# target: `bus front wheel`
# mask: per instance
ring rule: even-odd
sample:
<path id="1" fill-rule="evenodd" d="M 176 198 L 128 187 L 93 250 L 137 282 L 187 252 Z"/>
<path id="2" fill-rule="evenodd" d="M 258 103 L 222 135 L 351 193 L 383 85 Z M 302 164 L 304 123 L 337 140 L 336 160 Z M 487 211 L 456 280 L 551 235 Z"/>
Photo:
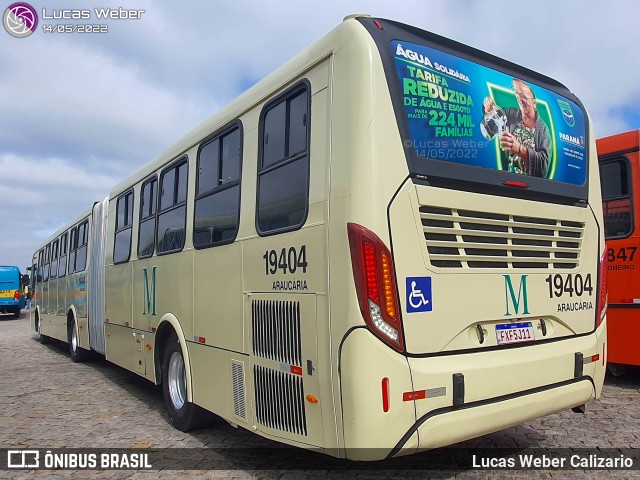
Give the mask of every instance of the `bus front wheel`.
<path id="1" fill-rule="evenodd" d="M 41 344 L 47 344 L 51 343 L 51 337 L 42 334 L 42 329 L 40 320 L 38 316 L 36 314 L 36 327 L 38 334 L 38 339 Z"/>
<path id="2" fill-rule="evenodd" d="M 172 335 L 167 342 L 163 358 L 162 377 L 163 393 L 166 406 L 171 422 L 176 429 L 185 432 L 209 424 L 212 419 L 212 414 L 187 400 L 186 368 L 181 347 L 176 336 Z"/>

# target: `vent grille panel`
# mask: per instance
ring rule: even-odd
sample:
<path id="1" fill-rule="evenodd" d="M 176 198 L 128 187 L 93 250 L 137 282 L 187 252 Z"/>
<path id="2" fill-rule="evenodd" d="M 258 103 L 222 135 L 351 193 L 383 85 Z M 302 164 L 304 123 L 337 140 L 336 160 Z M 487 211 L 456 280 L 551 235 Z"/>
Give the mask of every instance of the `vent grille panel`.
<path id="1" fill-rule="evenodd" d="M 293 301 L 279 301 L 253 300 L 252 305 L 253 354 L 259 357 L 302 367 L 300 320 L 300 303 Z"/>
<path id="2" fill-rule="evenodd" d="M 232 361 L 231 365 L 232 381 L 233 405 L 234 415 L 241 418 L 246 419 L 245 393 L 244 372 L 244 366 L 242 362 L 238 362 Z"/>
<path id="3" fill-rule="evenodd" d="M 256 411 L 256 420 L 262 425 L 272 429 L 289 432 L 303 436 L 307 436 L 307 430 L 304 399 L 303 378 L 299 376 L 268 368 L 258 365 L 254 365 L 254 376 Z"/>
<path id="4" fill-rule="evenodd" d="M 502 214 L 428 206 L 421 206 L 419 210 L 428 252 L 431 265 L 440 268 L 559 268 L 570 269 L 579 267 L 585 224 L 578 222 L 554 219 Z"/>

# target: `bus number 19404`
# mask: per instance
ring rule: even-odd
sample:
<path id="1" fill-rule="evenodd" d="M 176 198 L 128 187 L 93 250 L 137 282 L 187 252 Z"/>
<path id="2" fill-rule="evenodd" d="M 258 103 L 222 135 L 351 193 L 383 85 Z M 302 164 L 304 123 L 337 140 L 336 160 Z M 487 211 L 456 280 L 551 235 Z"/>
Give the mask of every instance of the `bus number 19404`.
<path id="1" fill-rule="evenodd" d="M 545 280 L 548 284 L 549 288 L 549 296 L 550 298 L 563 296 L 566 292 L 571 297 L 576 296 L 580 297 L 586 292 L 591 296 L 593 292 L 591 274 L 588 274 L 583 278 L 581 274 L 568 274 L 565 278 L 560 274 L 553 275 L 548 275 Z"/>
<path id="2" fill-rule="evenodd" d="M 298 268 L 302 268 L 302 273 L 306 273 L 308 264 L 306 256 L 306 245 L 302 245 L 299 250 L 294 247 L 282 248 L 278 254 L 278 250 L 267 250 L 262 258 L 265 260 L 265 275 L 275 275 L 280 268 L 283 274 L 295 274 Z"/>

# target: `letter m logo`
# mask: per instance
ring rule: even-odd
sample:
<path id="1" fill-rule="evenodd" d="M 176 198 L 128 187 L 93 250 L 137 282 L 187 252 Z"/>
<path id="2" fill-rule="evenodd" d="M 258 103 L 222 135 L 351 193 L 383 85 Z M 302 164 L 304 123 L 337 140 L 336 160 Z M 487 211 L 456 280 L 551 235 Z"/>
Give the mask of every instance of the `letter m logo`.
<path id="1" fill-rule="evenodd" d="M 530 313 L 528 309 L 527 282 L 527 275 L 521 275 L 518 290 L 516 295 L 510 275 L 503 275 L 505 279 L 505 291 L 506 311 L 505 316 L 510 316 L 512 315 L 510 307 L 514 310 L 515 315 L 519 315 L 521 304 L 523 308 L 523 314 L 527 315 Z"/>
<path id="2" fill-rule="evenodd" d="M 151 280 L 151 284 L 149 284 L 149 279 L 148 272 L 146 267 L 143 268 L 144 280 L 144 294 L 143 311 L 143 315 L 149 314 L 156 317 L 156 273 L 157 267 L 153 265 L 152 269 Z"/>

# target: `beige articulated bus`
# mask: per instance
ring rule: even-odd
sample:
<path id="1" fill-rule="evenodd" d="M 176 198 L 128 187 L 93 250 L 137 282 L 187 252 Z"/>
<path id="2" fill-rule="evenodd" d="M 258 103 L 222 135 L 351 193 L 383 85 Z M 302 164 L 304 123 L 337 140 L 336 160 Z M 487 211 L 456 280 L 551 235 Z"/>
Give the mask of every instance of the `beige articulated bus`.
<path id="1" fill-rule="evenodd" d="M 470 47 L 394 21 L 353 16 L 178 141 L 45 242 L 34 255 L 36 297 L 30 319 L 43 342 L 55 338 L 69 343 L 72 360 L 82 361 L 91 350 L 157 384 L 162 384 L 170 420 L 181 431 L 206 423 L 212 412 L 233 424 L 278 441 L 347 458 L 377 459 L 448 445 L 566 409 L 581 410 L 601 393 L 606 361 L 606 293 L 600 288 L 606 263 L 595 139 L 584 107 L 566 87 L 552 79 Z"/>

